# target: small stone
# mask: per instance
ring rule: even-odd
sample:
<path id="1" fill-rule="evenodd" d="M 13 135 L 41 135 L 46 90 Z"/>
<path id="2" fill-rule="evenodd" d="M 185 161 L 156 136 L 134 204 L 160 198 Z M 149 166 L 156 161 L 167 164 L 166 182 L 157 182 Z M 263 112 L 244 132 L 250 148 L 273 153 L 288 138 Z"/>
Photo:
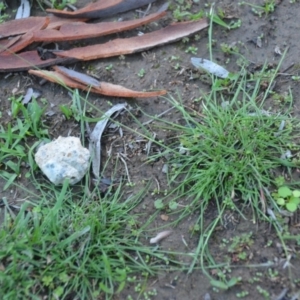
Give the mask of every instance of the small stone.
<path id="1" fill-rule="evenodd" d="M 162 168 L 162 172 L 166 174 L 168 173 L 168 164 L 164 164 Z"/>
<path id="2" fill-rule="evenodd" d="M 56 185 L 61 184 L 68 178 L 70 184 L 74 184 L 80 181 L 86 173 L 88 169 L 89 165 L 90 153 L 88 149 L 84 148 L 81 144 L 80 139 L 76 137 L 59 137 L 59 138 L 49 143 L 44 145 L 39 148 L 35 155 L 35 160 L 38 165 L 42 171 L 48 178 L 50 181 Z"/>
<path id="3" fill-rule="evenodd" d="M 211 297 L 209 293 L 206 293 L 203 298 L 205 300 L 211 300 Z"/>

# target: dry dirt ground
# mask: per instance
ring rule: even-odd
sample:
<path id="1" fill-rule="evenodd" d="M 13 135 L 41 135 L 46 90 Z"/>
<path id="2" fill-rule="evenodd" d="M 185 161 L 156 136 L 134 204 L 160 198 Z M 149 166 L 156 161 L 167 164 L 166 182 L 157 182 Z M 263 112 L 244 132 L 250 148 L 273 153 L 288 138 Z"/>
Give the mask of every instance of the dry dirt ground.
<path id="1" fill-rule="evenodd" d="M 252 219 L 242 220 L 236 216 L 236 221 L 226 228 L 220 226 L 211 240 L 210 251 L 217 261 L 231 260 L 233 266 L 223 272 L 244 278 L 241 283 L 226 291 L 216 291 L 201 270 L 195 270 L 191 275 L 184 272 L 164 272 L 156 278 L 151 279 L 148 283 L 151 289 L 156 288 L 157 294 L 153 299 L 179 300 L 184 299 L 196 300 L 209 299 L 236 299 L 245 291 L 245 299 L 299 299 L 295 295 L 300 289 L 300 249 L 293 241 L 289 245 L 292 255 L 291 262 L 293 266 L 290 275 L 281 262 L 283 255 L 279 240 L 269 223 L 254 223 Z M 191 37 L 187 43 L 179 42 L 155 48 L 145 52 L 126 56 L 123 60 L 117 57 L 72 65 L 76 70 L 84 72 L 88 71 L 102 80 L 122 85 L 137 90 L 166 88 L 170 94 L 175 96 L 179 94 L 184 104 L 190 107 L 199 96 L 199 90 L 210 88 L 199 77 L 190 62 L 192 55 L 209 59 L 207 30 L 203 30 L 197 36 Z M 286 0 L 279 1 L 274 11 L 260 17 L 254 14 L 249 6 L 239 6 L 237 1 L 227 1 L 215 1 L 215 9 L 221 9 L 227 15 L 241 20 L 241 25 L 238 29 L 227 30 L 220 26 L 215 25 L 213 29 L 214 48 L 213 53 L 215 60 L 232 72 L 239 70 L 238 62 L 239 56 L 227 55 L 221 49 L 221 44 L 236 45 L 243 56 L 254 66 L 259 67 L 265 63 L 276 64 L 282 57 L 274 52 L 277 46 L 282 52 L 288 46 L 288 51 L 281 69 L 292 73 L 298 75 L 300 63 L 299 58 L 299 49 L 300 45 L 299 26 L 300 2 L 292 3 Z M 39 84 L 39 79 L 24 72 L 9 75 L 0 73 L 0 108 L 2 112 L 1 124 L 5 122 L 10 105 L 7 99 L 13 92 L 24 93 L 29 86 L 42 91 L 42 97 L 46 98 L 55 114 L 49 118 L 48 122 L 52 128 L 50 132 L 53 139 L 59 136 L 76 135 L 79 131 L 76 122 L 64 120 L 57 106 L 70 103 L 70 98 L 66 90 L 53 83 Z M 144 179 L 155 178 L 160 184 L 160 190 L 167 189 L 165 175 L 162 171 L 164 161 L 157 161 L 150 165 L 144 164 L 147 155 L 140 143 L 136 142 L 135 137 L 128 129 L 123 134 L 132 147 L 127 149 L 130 160 L 128 164 L 131 181 L 138 186 Z M 104 111 L 112 104 L 127 102 L 134 107 L 139 107 L 149 115 L 156 115 L 170 108 L 170 103 L 164 98 L 130 100 L 90 94 L 89 101 Z M 174 233 L 160 244 L 165 249 L 175 249 L 181 252 L 192 251 L 197 245 L 198 237 L 190 234 L 190 228 L 198 217 L 195 213 L 174 228 Z M 276 85 L 276 91 L 285 92 L 290 88 L 294 96 L 293 115 L 300 116 L 300 87 L 297 81 L 292 81 L 290 77 L 281 76 Z M 229 253 L 228 248 L 234 237 L 248 235 L 251 242 L 245 242 L 238 251 L 245 252 L 246 257 L 245 261 L 235 253 Z M 146 32 L 166 25 L 173 18 L 170 11 L 168 17 L 154 24 L 128 32 L 115 35 L 121 37 L 136 35 L 139 30 Z M 154 205 L 157 195 L 148 193 L 143 203 L 134 213 L 145 212 L 150 215 L 156 211 Z M 192 2 L 192 12 L 207 9 L 204 2 L 188 0 L 182 2 Z M 13 188 L 5 192 L 0 192 L 2 197 L 11 197 L 17 193 L 19 198 L 26 197 Z M 125 299 L 129 294 L 134 295 L 133 286 L 128 286 L 118 298 Z M 150 130 L 157 134 L 157 138 L 162 140 L 166 139 L 166 133 L 150 126 Z M 152 5 L 151 12 L 156 11 L 165 1 L 158 0 Z M 216 210 L 213 206 L 207 216 L 209 222 L 216 217 Z M 170 111 L 164 118 L 176 122 L 178 116 Z M 158 214 L 153 226 L 167 225 Z M 128 12 L 121 15 L 124 20 L 132 18 L 136 12 Z M 185 53 L 189 46 L 197 47 L 196 54 Z M 137 114 L 140 123 L 146 121 L 150 118 L 142 114 Z M 104 147 L 110 147 L 111 137 L 106 135 Z M 88 0 L 78 0 L 76 6 L 81 7 L 88 3 Z M 32 14 L 42 14 L 36 4 Z M 125 117 L 125 125 L 135 127 Z M 142 68 L 145 72 L 143 77 L 137 76 Z M 262 0 L 250 1 L 262 5 Z M 120 173 L 125 174 L 125 170 L 120 165 Z M 170 216 L 168 222 L 172 221 L 177 216 Z M 175 0 L 171 0 L 172 5 L 179 4 Z M 264 296 L 263 290 L 270 294 Z M 109 38 L 98 39 L 102 42 Z M 175 56 L 179 60 L 171 60 Z M 295 233 L 300 230 L 295 227 Z M 267 262 L 273 262 L 268 267 Z M 4 182 L 0 180 L 0 187 Z M 244 265 L 253 265 L 251 268 Z"/>

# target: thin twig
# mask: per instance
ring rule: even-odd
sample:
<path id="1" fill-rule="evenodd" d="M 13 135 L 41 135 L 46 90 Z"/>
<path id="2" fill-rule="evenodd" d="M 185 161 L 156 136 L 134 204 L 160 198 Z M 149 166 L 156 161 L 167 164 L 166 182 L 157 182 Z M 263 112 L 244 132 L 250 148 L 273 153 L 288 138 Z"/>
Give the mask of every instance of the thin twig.
<path id="1" fill-rule="evenodd" d="M 189 248 L 189 247 L 184 237 L 184 235 L 181 235 L 181 237 L 182 241 L 185 246 L 185 247 Z"/>
<path id="2" fill-rule="evenodd" d="M 157 135 L 158 134 L 154 133 L 151 141 L 150 139 L 149 141 L 146 145 L 147 155 L 148 157 L 151 149 L 152 144 L 152 140 L 156 140 L 155 139 Z"/>
<path id="3" fill-rule="evenodd" d="M 110 145 L 109 149 L 107 151 L 107 155 L 110 157 L 112 154 L 112 148 L 114 144 L 118 141 L 120 141 L 120 138 L 118 138 L 114 140 Z"/>
<path id="4" fill-rule="evenodd" d="M 153 176 L 154 180 L 156 181 L 157 187 L 157 191 L 159 194 L 160 190 L 160 186 L 159 182 L 156 177 Z"/>
<path id="5" fill-rule="evenodd" d="M 128 181 L 131 185 L 131 181 L 128 169 L 127 164 L 125 160 L 121 155 L 121 153 L 118 153 L 117 157 L 122 161 L 125 167 L 126 172 L 128 180 Z"/>
<path id="6" fill-rule="evenodd" d="M 158 118 L 164 115 L 175 108 L 174 106 L 161 113 L 156 116 L 156 118 L 151 119 L 141 124 L 143 125 L 147 125 L 151 123 Z"/>
<path id="7" fill-rule="evenodd" d="M 175 286 L 174 286 L 170 284 L 166 283 L 165 286 L 170 288 L 175 289 Z"/>
<path id="8" fill-rule="evenodd" d="M 150 2 L 146 10 L 144 11 L 140 10 L 136 10 L 136 13 L 137 11 L 140 15 L 140 19 L 142 17 L 144 17 L 148 14 L 150 10 L 152 5 L 151 4 Z"/>

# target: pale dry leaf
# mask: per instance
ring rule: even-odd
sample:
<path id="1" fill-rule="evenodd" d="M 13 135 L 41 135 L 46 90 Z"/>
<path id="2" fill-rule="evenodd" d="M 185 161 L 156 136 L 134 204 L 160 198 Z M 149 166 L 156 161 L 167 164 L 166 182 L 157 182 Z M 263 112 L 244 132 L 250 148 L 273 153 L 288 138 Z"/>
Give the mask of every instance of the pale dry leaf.
<path id="1" fill-rule="evenodd" d="M 150 239 L 150 244 L 158 243 L 162 240 L 170 235 L 171 235 L 172 231 L 168 230 L 166 231 L 165 231 L 158 233 L 155 237 Z"/>
<path id="2" fill-rule="evenodd" d="M 256 44 L 257 47 L 261 48 L 262 46 L 262 38 L 261 37 L 257 37 Z"/>
<path id="3" fill-rule="evenodd" d="M 229 73 L 226 69 L 219 65 L 209 60 L 201 58 L 197 58 L 193 57 L 192 59 L 191 57 L 191 63 L 197 68 L 201 68 L 210 73 L 221 78 L 227 78 L 229 74 Z"/>
<path id="4" fill-rule="evenodd" d="M 30 9 L 31 11 L 30 2 L 27 0 L 21 0 L 21 3 L 17 11 L 17 13 L 15 19 L 28 18 L 30 15 Z"/>
<path id="5" fill-rule="evenodd" d="M 279 46 L 277 44 L 274 50 L 275 53 L 279 55 L 282 55 L 282 53 Z"/>
<path id="6" fill-rule="evenodd" d="M 121 103 L 123 104 L 119 104 L 115 105 L 111 108 L 104 114 L 102 118 L 96 125 L 90 136 L 89 150 L 92 158 L 92 169 L 95 177 L 98 179 L 100 175 L 101 155 L 101 138 L 109 120 L 114 113 L 119 112 L 125 109 L 127 104 L 125 103 Z"/>
<path id="7" fill-rule="evenodd" d="M 160 218 L 164 221 L 168 221 L 169 217 L 168 215 L 163 214 L 159 216 L 161 217 Z"/>

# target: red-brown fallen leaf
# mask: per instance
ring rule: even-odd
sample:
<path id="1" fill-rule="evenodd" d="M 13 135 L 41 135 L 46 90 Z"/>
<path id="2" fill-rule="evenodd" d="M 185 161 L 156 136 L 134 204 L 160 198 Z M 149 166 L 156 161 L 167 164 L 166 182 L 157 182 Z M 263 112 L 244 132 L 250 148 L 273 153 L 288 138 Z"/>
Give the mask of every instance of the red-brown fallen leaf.
<path id="1" fill-rule="evenodd" d="M 168 92 L 166 90 L 150 91 L 148 92 L 136 91 L 126 88 L 122 86 L 109 83 L 105 82 L 101 82 L 101 86 L 100 87 L 96 89 L 95 93 L 97 93 L 108 96 L 122 97 L 131 98 L 140 98 L 157 97 L 163 95 L 164 95 Z"/>
<path id="2" fill-rule="evenodd" d="M 59 29 L 62 25 L 74 22 L 84 22 L 88 20 L 87 18 L 74 18 L 70 19 L 58 17 L 59 16 L 49 15 L 50 21 L 50 22 L 47 27 L 47 29 Z"/>
<path id="3" fill-rule="evenodd" d="M 146 24 L 161 18 L 166 15 L 165 11 L 161 12 L 155 13 L 141 19 L 119 22 L 104 22 L 91 24 L 87 24 L 83 22 L 78 22 L 68 23 L 62 24 L 59 30 L 52 29 L 38 30 L 32 32 L 28 32 L 21 37 L 19 37 L 19 40 L 14 42 L 3 46 L 7 49 L 6 54 L 12 53 L 16 53 L 29 45 L 34 42 L 52 42 L 67 41 L 78 40 L 88 38 L 93 38 L 102 36 L 135 28 Z M 6 50 L 4 48 L 1 52 L 1 48 L 0 49 L 0 53 Z M 1 47 L 1 39 L 0 41 L 0 47 Z"/>
<path id="4" fill-rule="evenodd" d="M 4 48 L 0 49 L 1 56 L 2 55 L 8 55 L 19 52 L 19 51 L 23 49 L 27 46 L 31 44 L 33 41 L 33 32 L 27 32 L 27 33 L 17 38 L 19 39 L 9 46 L 9 44 Z"/>
<path id="5" fill-rule="evenodd" d="M 3 39 L 9 37 L 25 34 L 30 31 L 33 31 L 33 29 L 39 29 L 37 28 L 44 29 L 44 28 L 51 29 L 56 29 L 60 28 L 64 24 L 75 22 L 83 22 L 87 20 L 82 18 L 72 19 L 66 19 L 55 16 L 46 16 L 44 17 L 31 17 L 19 19 L 11 20 L 0 24 L 0 39 Z M 44 26 L 45 23 L 48 26 Z"/>
<path id="6" fill-rule="evenodd" d="M 149 92 L 145 92 L 135 91 L 131 90 L 119 85 L 116 85 L 104 82 L 100 82 L 99 87 L 83 84 L 69 77 L 64 74 L 57 71 L 33 70 L 29 70 L 28 72 L 35 75 L 48 80 L 52 82 L 60 84 L 68 87 L 81 89 L 85 91 L 88 91 L 103 95 L 119 97 L 137 98 L 156 97 L 168 93 L 164 90 Z"/>
<path id="7" fill-rule="evenodd" d="M 132 38 L 122 39 L 117 39 L 104 44 L 84 47 L 71 50 L 68 51 L 56 52 L 57 58 L 42 61 L 36 51 L 29 51 L 21 53 L 17 55 L 0 55 L 0 72 L 10 72 L 23 71 L 35 67 L 40 68 L 57 64 L 63 63 L 65 64 L 74 62 L 78 60 L 92 60 L 92 59 L 109 57 L 141 51 L 156 46 L 172 42 L 195 33 L 196 32 L 207 27 L 208 25 L 206 20 L 201 20 L 194 22 L 184 22 L 171 25 L 163 29 Z"/>
<path id="8" fill-rule="evenodd" d="M 61 57 L 70 57 L 85 61 L 94 59 L 111 57 L 143 51 L 150 48 L 179 40 L 184 37 L 186 37 L 199 31 L 209 26 L 205 18 L 198 21 L 175 23 L 170 25 L 162 29 L 139 36 L 133 37 L 132 38 L 116 39 L 103 44 L 75 48 L 67 51 L 58 52 L 57 55 Z"/>
<path id="9" fill-rule="evenodd" d="M 34 42 L 50 42 L 65 41 L 78 40 L 88 38 L 93 38 L 133 29 L 144 25 L 159 19 L 166 15 L 166 11 L 162 12 L 154 13 L 146 17 L 140 19 L 118 22 L 104 22 L 98 23 L 88 24 L 81 22 L 77 22 L 65 24 L 62 25 L 59 30 L 50 30 L 48 29 L 34 32 Z"/>
<path id="10" fill-rule="evenodd" d="M 50 16 L 48 17 L 31 17 L 23 19 L 19 19 L 6 22 L 7 23 L 0 24 L 0 34 L 4 32 L 0 37 L 0 53 L 4 54 L 8 49 L 6 54 L 15 53 L 23 49 L 35 41 L 35 33 L 44 32 L 45 24 L 47 29 L 48 34 L 51 38 L 51 32 L 59 32 L 53 29 L 59 29 L 62 25 L 73 22 L 76 22 L 76 24 L 84 24 L 85 19 L 64 19 L 54 16 Z M 37 41 L 41 41 L 41 39 L 37 39 Z M 7 38 L 11 36 L 14 37 Z"/>
<path id="11" fill-rule="evenodd" d="M 42 30 L 47 27 L 50 21 L 51 20 L 47 17 L 46 16 L 43 20 L 30 29 L 23 35 L 19 38 L 17 42 L 15 42 L 12 46 L 11 45 L 7 51 L 0 51 L 2 52 L 1 55 L 7 54 L 8 55 L 12 54 L 10 53 L 15 53 L 19 51 L 24 48 L 24 44 L 26 46 L 33 42 L 33 32 L 36 31 Z"/>
<path id="12" fill-rule="evenodd" d="M 4 52 L 7 49 L 11 47 L 20 40 L 21 36 L 20 34 L 19 36 L 17 36 L 7 39 L 1 39 L 0 42 L 0 53 Z"/>
<path id="13" fill-rule="evenodd" d="M 18 19 L 5 22 L 0 25 L 0 38 L 4 38 L 12 36 L 24 34 L 30 31 L 34 28 L 46 28 L 50 21 L 48 17 L 28 17 L 30 18 Z"/>
<path id="14" fill-rule="evenodd" d="M 46 60 L 41 60 L 36 50 L 32 51 L 23 52 L 19 54 L 4 55 L 0 55 L 0 72 L 16 72 L 28 70 L 34 68 L 41 68 L 50 66 L 58 64 L 65 64 L 72 63 L 78 61 L 75 59 L 58 58 L 53 58 Z"/>
<path id="15" fill-rule="evenodd" d="M 166 91 L 164 90 L 148 92 L 144 92 L 134 91 L 121 86 L 108 83 L 104 82 L 99 82 L 93 78 L 87 75 L 62 67 L 58 66 L 54 66 L 54 70 L 59 73 L 85 86 L 92 86 L 92 88 L 97 90 L 101 94 L 110 96 L 129 97 L 154 97 L 166 94 Z"/>
<path id="16" fill-rule="evenodd" d="M 54 15 L 66 18 L 86 18 L 90 19 L 99 18 L 104 18 L 109 17 L 116 14 L 134 9 L 147 5 L 155 1 L 156 0 L 109 0 L 111 1 L 104 0 L 100 0 L 94 3 L 91 3 L 83 8 L 72 12 L 53 9 L 47 9 L 47 12 L 53 13 Z"/>

